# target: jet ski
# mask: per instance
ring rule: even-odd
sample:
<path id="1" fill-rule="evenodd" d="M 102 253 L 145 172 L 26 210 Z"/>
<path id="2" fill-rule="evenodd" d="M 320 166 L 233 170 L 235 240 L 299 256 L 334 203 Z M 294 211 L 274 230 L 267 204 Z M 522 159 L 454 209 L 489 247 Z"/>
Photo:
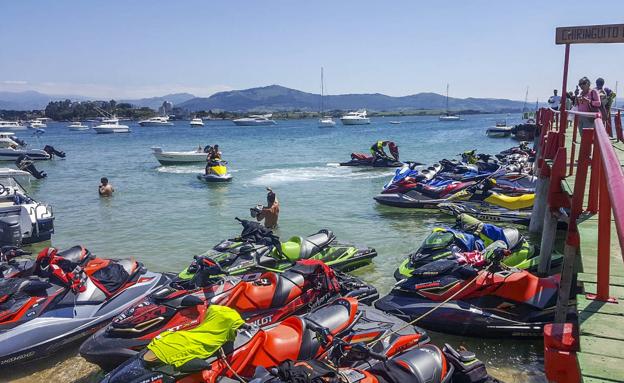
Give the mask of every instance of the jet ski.
<path id="1" fill-rule="evenodd" d="M 455 260 L 438 260 L 414 270 L 411 277 L 400 281 L 390 293 L 376 302 L 374 306 L 407 321 L 419 318 L 418 325 L 430 330 L 453 334 L 483 337 L 543 337 L 543 325 L 553 321 L 559 285 L 559 276 L 540 278 L 524 270 L 506 267 L 501 261 L 505 256 L 505 250 L 499 248 L 495 252 L 488 266 L 479 270 L 469 264 L 460 264 Z M 435 311 L 421 317 L 435 307 Z"/>
<path id="2" fill-rule="evenodd" d="M 290 317 L 274 326 L 260 329 L 246 324 L 234 310 L 220 306 L 211 306 L 206 319 L 195 329 L 165 333 L 150 342 L 147 351 L 142 351 L 105 376 L 101 383 L 134 382 L 153 382 L 159 379 L 164 382 L 213 382 L 225 378 L 236 379 L 240 378 L 249 379 L 254 375 L 257 367 L 272 368 L 287 360 L 298 360 L 317 359 L 330 347 L 332 338 L 341 338 L 345 343 L 370 342 L 386 337 L 383 342 L 377 342 L 371 347 L 372 351 L 385 357 L 391 357 L 408 348 L 427 343 L 429 339 L 425 332 L 394 317 L 383 313 L 372 307 L 361 304 L 354 298 L 340 298 L 330 305 L 324 306 L 304 315 Z M 210 333 L 205 332 L 210 328 Z"/>
<path id="3" fill-rule="evenodd" d="M 220 160 L 210 160 L 207 165 L 207 172 L 204 174 L 198 174 L 197 177 L 199 180 L 207 182 L 230 182 L 232 179 L 232 175 L 227 172 L 226 161 Z"/>
<path id="4" fill-rule="evenodd" d="M 194 261 L 195 275 L 191 281 L 176 281 L 164 286 L 143 301 L 129 309 L 91 337 L 81 346 L 80 353 L 88 361 L 98 365 L 105 370 L 112 369 L 148 345 L 151 340 L 163 331 L 194 328 L 203 321 L 207 308 L 212 304 L 230 307 L 236 310 L 247 323 L 262 327 L 274 324 L 291 315 L 303 313 L 332 301 L 342 296 L 356 297 L 361 303 L 370 304 L 379 297 L 376 289 L 354 277 L 336 273 L 320 261 L 307 260 L 298 262 L 291 268 L 282 273 L 267 272 L 239 277 L 226 277 L 216 263 L 206 258 L 198 258 Z"/>
<path id="5" fill-rule="evenodd" d="M 304 259 L 313 259 L 322 261 L 336 270 L 347 271 L 356 269 L 370 263 L 377 254 L 375 249 L 367 247 L 361 247 L 337 242 L 332 230 L 323 229 L 308 237 L 294 236 L 287 241 L 283 242 L 269 230 L 257 222 L 243 220 L 236 218 L 244 228 L 240 237 L 223 241 L 210 250 L 202 254 L 214 260 L 231 275 L 237 275 L 266 270 L 281 271 L 291 267 L 296 261 Z"/>
<path id="6" fill-rule="evenodd" d="M 369 167 L 394 167 L 392 168 L 400 167 L 404 165 L 404 163 L 388 157 L 384 158 L 376 158 L 373 156 L 362 153 L 351 153 L 351 160 L 347 162 L 342 162 L 338 164 L 341 166 L 346 166 Z"/>
<path id="7" fill-rule="evenodd" d="M 483 221 L 521 225 L 525 226 L 529 226 L 531 215 L 531 210 L 510 210 L 479 202 L 459 201 L 447 202 L 438 204 L 439 211 L 447 214 L 457 216 L 462 213 L 466 213 L 473 217 Z M 559 228 L 565 228 L 565 224 L 564 226 Z"/>
<path id="8" fill-rule="evenodd" d="M 415 252 L 411 253 L 400 265 L 394 273 L 395 278 L 399 280 L 410 277 L 415 269 L 436 260 L 443 259 L 455 259 L 463 257 L 463 253 L 477 252 L 486 253 L 485 249 L 497 241 L 502 241 L 505 247 L 509 250 L 509 254 L 501 261 L 507 266 L 534 271 L 539 264 L 539 249 L 534 245 L 530 244 L 526 238 L 516 228 L 508 227 L 502 227 L 485 223 L 465 213 L 457 216 L 457 221 L 455 227 L 439 227 L 434 229 Z M 553 265 L 561 264 L 562 256 L 558 254 L 553 256 L 551 261 Z"/>
<path id="9" fill-rule="evenodd" d="M 142 264 L 130 259 L 117 260 L 96 258 L 84 247 L 76 246 L 63 251 L 48 247 L 40 252 L 31 269 L 24 269 L 13 277 L 0 279 L 0 366 L 6 367 L 49 356 L 67 345 L 91 334 L 119 314 L 170 280 L 170 276 L 146 270 Z"/>
<path id="10" fill-rule="evenodd" d="M 488 375 L 485 364 L 477 359 L 475 354 L 467 350 L 457 351 L 446 343 L 442 349 L 432 344 L 426 344 L 404 350 L 390 358 L 375 352 L 366 344 L 349 344 L 337 338 L 332 344 L 327 357 L 302 361 L 286 361 L 270 371 L 263 367 L 257 369 L 251 381 L 255 383 L 277 383 L 328 382 L 347 383 L 351 381 L 348 377 L 357 377 L 357 383 L 391 383 L 424 382 L 447 383 L 455 382 L 486 383 L 502 383 Z"/>

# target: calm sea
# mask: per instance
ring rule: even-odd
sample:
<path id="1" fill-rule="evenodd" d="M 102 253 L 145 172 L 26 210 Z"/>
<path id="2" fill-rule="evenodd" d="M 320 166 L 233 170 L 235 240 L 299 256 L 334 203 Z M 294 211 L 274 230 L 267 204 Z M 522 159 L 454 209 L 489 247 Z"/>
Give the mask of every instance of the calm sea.
<path id="1" fill-rule="evenodd" d="M 394 282 L 392 273 L 406 253 L 416 248 L 435 225 L 450 220 L 441 215 L 378 206 L 372 198 L 392 176 L 394 169 L 376 170 L 338 167 L 336 163 L 348 160 L 351 152 L 367 152 L 372 143 L 380 139 L 394 140 L 399 146 L 402 159 L 428 163 L 444 158 L 456 158 L 457 154 L 470 148 L 493 154 L 517 144 L 512 139 L 488 139 L 484 129 L 505 118 L 509 124 L 520 122 L 517 115 L 464 116 L 462 121 L 440 123 L 436 117 L 403 117 L 373 118 L 371 125 L 328 128 L 318 128 L 316 120 L 278 121 L 278 125 L 266 127 L 237 127 L 229 121 L 210 121 L 202 128 L 192 128 L 182 120 L 172 127 L 142 127 L 130 122 L 132 134 L 98 135 L 91 131 L 71 133 L 64 123 L 50 123 L 45 134 L 38 139 L 27 132 L 17 134 L 35 148 L 50 144 L 67 153 L 67 159 L 36 164 L 48 173 L 48 179 L 33 182 L 30 189 L 34 198 L 52 204 L 56 217 L 53 245 L 60 248 L 82 243 L 100 257 L 135 257 L 153 270 L 176 271 L 188 265 L 193 255 L 204 251 L 223 239 L 236 235 L 241 230 L 234 217 L 249 218 L 249 208 L 265 200 L 265 187 L 270 185 L 277 194 L 281 207 L 278 236 L 309 235 L 324 227 L 333 230 L 339 240 L 375 247 L 379 254 L 372 265 L 355 273 L 386 293 Z M 463 345 L 475 351 L 493 374 L 509 382 L 542 382 L 542 341 L 471 339 L 432 334 L 433 342 Z M 197 180 L 195 175 L 204 170 L 202 166 L 160 166 L 151 153 L 151 147 L 159 146 L 166 150 L 191 150 L 209 144 L 219 144 L 234 179 L 230 184 L 208 185 Z M 25 381 L 93 381 L 94 368 L 75 355 L 74 349 L 56 358 L 40 363 L 12 376 L 0 376 L 0 380 L 21 378 Z M 112 198 L 98 198 L 97 187 L 101 176 L 107 176 L 117 191 Z"/>

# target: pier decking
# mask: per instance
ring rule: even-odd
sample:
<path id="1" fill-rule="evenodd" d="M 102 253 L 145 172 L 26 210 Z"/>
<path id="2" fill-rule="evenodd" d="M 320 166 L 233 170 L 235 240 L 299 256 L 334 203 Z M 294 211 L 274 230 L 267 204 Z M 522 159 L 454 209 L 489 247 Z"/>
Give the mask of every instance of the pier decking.
<path id="1" fill-rule="evenodd" d="M 624 382 L 624 265 L 616 231 L 612 218 L 611 225 L 610 281 L 609 295 L 617 300 L 616 304 L 587 299 L 585 293 L 597 294 L 597 259 L 598 237 L 598 219 L 596 214 L 585 213 L 579 218 L 578 227 L 580 242 L 580 263 L 577 276 L 579 282 L 582 286 L 585 292 L 576 296 L 579 319 L 580 348 L 576 355 L 583 382 Z M 612 143 L 621 165 L 624 165 L 624 143 Z M 573 185 L 574 175 L 566 180 L 568 184 Z M 572 138 L 569 138 L 566 146 L 570 147 Z M 591 169 L 588 178 L 588 188 L 591 178 Z"/>

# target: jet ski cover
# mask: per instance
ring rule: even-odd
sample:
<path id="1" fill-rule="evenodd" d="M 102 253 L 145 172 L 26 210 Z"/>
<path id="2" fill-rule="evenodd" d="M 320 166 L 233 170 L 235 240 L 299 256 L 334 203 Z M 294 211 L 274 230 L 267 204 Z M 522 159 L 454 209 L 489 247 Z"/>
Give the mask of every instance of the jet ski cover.
<path id="1" fill-rule="evenodd" d="M 204 359 L 208 358 L 227 342 L 235 339 L 237 334 L 236 330 L 245 323 L 241 316 L 233 309 L 223 306 L 213 305 L 210 306 L 202 323 L 193 329 L 162 333 L 151 341 L 147 346 L 162 362 L 178 367 L 195 358 Z"/>

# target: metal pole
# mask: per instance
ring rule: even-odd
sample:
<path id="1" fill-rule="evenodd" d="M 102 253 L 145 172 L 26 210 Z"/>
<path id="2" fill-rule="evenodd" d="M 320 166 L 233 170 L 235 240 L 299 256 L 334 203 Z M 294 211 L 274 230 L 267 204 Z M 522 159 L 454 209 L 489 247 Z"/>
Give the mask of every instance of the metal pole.
<path id="1" fill-rule="evenodd" d="M 559 109 L 561 113 L 559 121 L 559 132 L 565 132 L 567 125 L 567 112 L 566 108 L 567 92 L 568 70 L 569 64 L 570 44 L 565 44 L 565 50 L 564 67 L 563 78 L 562 91 L 561 104 Z"/>

